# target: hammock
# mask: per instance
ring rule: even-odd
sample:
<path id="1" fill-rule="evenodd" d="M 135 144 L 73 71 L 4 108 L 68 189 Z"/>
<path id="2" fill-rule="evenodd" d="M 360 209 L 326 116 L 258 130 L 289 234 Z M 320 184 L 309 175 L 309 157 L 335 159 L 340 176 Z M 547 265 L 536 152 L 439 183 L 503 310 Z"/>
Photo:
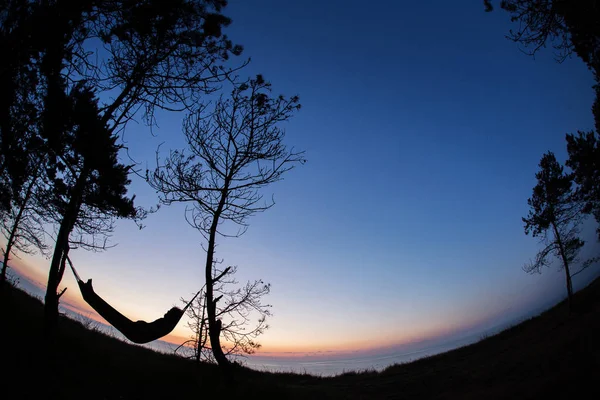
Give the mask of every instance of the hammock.
<path id="1" fill-rule="evenodd" d="M 182 310 L 176 307 L 171 308 L 163 317 L 152 322 L 138 321 L 132 321 L 123 315 L 115 309 L 94 292 L 91 278 L 86 283 L 81 280 L 69 258 L 67 256 L 67 260 L 74 274 L 80 289 L 83 299 L 101 316 L 116 329 L 122 333 L 126 338 L 135 343 L 141 344 L 151 342 L 169 334 L 176 326 L 187 309 L 200 292 L 193 297 Z"/>

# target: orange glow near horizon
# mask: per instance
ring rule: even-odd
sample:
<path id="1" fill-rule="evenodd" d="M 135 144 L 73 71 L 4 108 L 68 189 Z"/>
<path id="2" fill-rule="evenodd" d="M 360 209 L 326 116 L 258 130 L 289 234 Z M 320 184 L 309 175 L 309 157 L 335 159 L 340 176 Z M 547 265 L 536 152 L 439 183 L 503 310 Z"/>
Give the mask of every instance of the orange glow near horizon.
<path id="1" fill-rule="evenodd" d="M 37 269 L 33 268 L 32 266 L 25 262 L 21 259 L 15 258 L 10 260 L 10 268 L 14 269 L 20 274 L 24 276 L 41 289 L 45 289 L 45 283 L 48 279 L 46 275 Z"/>
<path id="2" fill-rule="evenodd" d="M 256 355 L 272 357 L 339 356 L 368 352 L 380 352 L 396 347 L 409 346 L 421 342 L 441 339 L 445 336 L 454 334 L 468 327 L 476 325 L 482 320 L 458 321 L 460 316 L 451 314 L 441 318 L 430 317 L 425 318 L 407 328 L 388 330 L 379 330 L 371 335 L 366 329 L 360 338 L 347 338 L 343 340 L 311 334 L 303 338 L 298 333 L 294 335 L 280 334 L 271 336 L 269 330 L 261 342 L 263 346 L 257 351 Z M 102 324 L 109 325 L 106 321 L 93 310 L 81 297 L 78 290 L 67 290 L 62 299 L 62 305 L 73 311 Z M 19 260 L 12 263 L 13 268 L 33 282 L 37 286 L 44 290 L 47 277 L 41 272 L 42 268 L 36 268 L 29 264 L 38 264 Z M 180 345 L 190 339 L 191 333 L 185 324 L 185 316 L 172 333 L 160 340 L 173 344 Z M 126 315 L 142 315 L 138 312 L 115 304 L 114 306 Z M 161 311 L 158 316 L 163 316 Z"/>
<path id="3" fill-rule="evenodd" d="M 434 341 L 449 335 L 455 334 L 483 322 L 481 318 L 468 321 L 455 322 L 457 316 L 448 315 L 445 321 L 438 319 L 426 319 L 420 324 L 416 324 L 410 329 L 405 328 L 401 331 L 376 332 L 377 336 L 373 335 L 356 340 L 325 340 L 320 336 L 321 342 L 317 343 L 308 339 L 301 342 L 297 341 L 291 344 L 279 335 L 263 342 L 263 346 L 257 351 L 255 355 L 270 357 L 325 357 L 349 355 L 357 353 L 379 352 L 396 347 L 408 346 L 426 341 Z M 100 323 L 108 325 L 106 321 L 91 308 L 80 296 L 78 291 L 67 291 L 62 299 L 62 305 L 70 310 Z M 27 263 L 21 260 L 11 262 L 11 267 L 41 289 L 45 290 L 45 276 Z M 180 345 L 190 338 L 191 333 L 185 323 L 185 316 L 174 331 L 160 340 L 176 345 Z M 318 336 L 312 334 L 312 339 Z"/>

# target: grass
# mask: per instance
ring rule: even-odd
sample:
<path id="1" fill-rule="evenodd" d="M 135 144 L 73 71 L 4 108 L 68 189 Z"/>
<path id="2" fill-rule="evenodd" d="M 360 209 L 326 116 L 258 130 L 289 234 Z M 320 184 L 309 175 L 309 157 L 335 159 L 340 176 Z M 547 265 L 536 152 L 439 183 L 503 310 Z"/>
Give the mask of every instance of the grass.
<path id="1" fill-rule="evenodd" d="M 236 372 L 236 381 L 232 384 L 224 381 L 218 369 L 212 365 L 196 365 L 191 361 L 172 355 L 159 353 L 112 338 L 71 319 L 61 318 L 57 336 L 53 342 L 45 341 L 41 335 L 42 303 L 21 290 L 11 287 L 1 293 L 0 304 L 1 363 L 3 368 L 0 397 L 9 399 L 255 399 L 491 399 L 600 398 L 600 291 L 599 279 L 575 295 L 575 311 L 569 313 L 566 302 L 561 303 L 543 314 L 469 346 L 409 363 L 390 367 L 383 371 L 348 372 L 336 377 L 317 377 L 305 374 L 259 372 L 240 367 Z"/>

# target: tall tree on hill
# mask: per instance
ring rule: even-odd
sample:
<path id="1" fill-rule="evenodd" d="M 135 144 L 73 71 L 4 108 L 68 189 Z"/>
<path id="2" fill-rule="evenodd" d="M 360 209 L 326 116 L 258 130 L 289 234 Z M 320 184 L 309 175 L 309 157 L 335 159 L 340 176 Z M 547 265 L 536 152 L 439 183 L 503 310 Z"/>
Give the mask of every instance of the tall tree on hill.
<path id="1" fill-rule="evenodd" d="M 583 132 L 579 131 L 577 135 L 569 134 L 566 137 L 569 157 L 565 164 L 573 170 L 573 177 L 577 187 L 575 193 L 578 200 L 584 202 L 583 212 L 589 214 L 593 215 L 598 224 L 600 225 L 600 140 L 598 134 L 592 131 L 588 132 Z M 598 238 L 600 241 L 600 226 L 597 230 Z"/>
<path id="2" fill-rule="evenodd" d="M 63 71 L 73 55 L 71 41 L 80 27 L 85 9 L 91 3 L 81 2 L 78 7 L 62 8 L 58 3 L 45 9 L 52 21 L 46 33 L 40 64 L 40 72 L 44 80 L 43 108 L 40 133 L 48 152 L 47 213 L 56 215 L 58 229 L 48 276 L 44 307 L 44 323 L 47 333 L 51 333 L 57 320 L 59 299 L 63 292 L 56 293 L 64 272 L 69 249 L 70 236 L 76 226 L 89 219 L 84 217 L 87 208 L 105 216 L 132 217 L 136 214 L 132 200 L 126 197 L 126 186 L 128 182 L 128 168 L 118 163 L 117 159 L 119 148 L 116 144 L 116 139 L 102 117 L 96 99 L 84 80 L 70 89 Z"/>
<path id="3" fill-rule="evenodd" d="M 521 219 L 525 224 L 525 233 L 530 234 L 534 237 L 540 237 L 544 247 L 536 256 L 535 260 L 525 265 L 524 270 L 529 273 L 541 273 L 543 267 L 550 266 L 552 261 L 550 257 L 554 256 L 560 260 L 561 266 L 565 273 L 569 307 L 572 307 L 572 296 L 573 292 L 571 271 L 574 264 L 577 260 L 577 256 L 584 243 L 579 237 L 579 227 L 582 220 L 581 203 L 574 200 L 572 189 L 572 178 L 565 173 L 552 152 L 547 152 L 541 159 L 539 165 L 540 169 L 536 174 L 537 184 L 533 189 L 532 197 L 528 199 L 529 211 L 527 217 Z"/>
<path id="4" fill-rule="evenodd" d="M 56 153 L 56 173 L 50 176 L 51 183 L 47 191 L 47 213 L 59 224 L 49 273 L 45 301 L 45 327 L 51 330 L 58 316 L 58 303 L 61 294 L 57 293 L 58 287 L 62 279 L 69 250 L 74 241 L 72 237 L 74 230 L 90 235 L 92 240 L 88 242 L 82 234 L 76 242 L 78 246 L 90 249 L 105 248 L 105 242 L 98 245 L 95 241 L 96 235 L 106 234 L 112 231 L 112 222 L 114 218 L 134 218 L 136 214 L 132 198 L 127 198 L 127 191 L 129 167 L 118 162 L 118 154 L 120 147 L 116 143 L 117 137 L 113 135 L 103 122 L 92 90 L 81 84 L 72 90 L 63 105 L 62 124 L 64 128 L 60 143 L 60 148 L 53 148 Z"/>
<path id="5" fill-rule="evenodd" d="M 155 109 L 184 110 L 197 103 L 201 95 L 214 91 L 232 70 L 221 65 L 232 55 L 240 55 L 241 47 L 235 45 L 221 32 L 231 21 L 220 13 L 227 0 L 119 0 L 84 0 L 73 3 L 53 0 L 34 2 L 7 0 L 0 5 L 0 14 L 16 4 L 21 12 L 15 29 L 6 30 L 7 40 L 2 41 L 8 74 L 3 74 L 2 81 L 20 82 L 10 79 L 26 67 L 32 69 L 40 80 L 31 92 L 41 110 L 39 135 L 48 158 L 46 172 L 49 191 L 58 193 L 46 213 L 56 217 L 60 226 L 50 271 L 46 305 L 46 321 L 49 325 L 57 314 L 58 295 L 55 290 L 61 278 L 69 239 L 66 233 L 78 228 L 85 232 L 99 232 L 110 227 L 110 218 L 85 218 L 83 211 L 77 214 L 78 200 L 68 201 L 93 190 L 87 186 L 92 182 L 83 178 L 95 170 L 83 161 L 87 156 L 80 154 L 81 159 L 67 159 L 82 150 L 80 138 L 86 128 L 100 135 L 110 160 L 117 147 L 116 140 L 131 119 L 141 114 L 152 127 Z M 18 182 L 19 171 L 16 167 L 4 174 L 4 165 L 12 165 L 14 155 L 27 153 L 23 146 L 14 140 L 21 132 L 17 129 L 9 130 L 2 128 L 1 146 L 18 146 L 21 151 L 7 152 L 2 160 L 2 177 L 8 176 L 7 183 Z M 0 113 L 6 116 L 18 102 L 13 94 L 24 87 L 20 84 L 7 86 L 0 96 Z M 71 112 L 85 108 L 89 119 L 84 120 Z M 80 167 L 86 168 L 69 170 L 72 160 Z M 64 216 L 77 215 L 82 217 L 78 222 Z M 98 105 L 89 87 L 102 101 Z M 63 210 L 58 205 L 57 198 L 63 198 Z M 92 212 L 97 217 L 105 215 Z"/>
<path id="6" fill-rule="evenodd" d="M 211 347 L 216 361 L 222 366 L 230 365 L 221 344 L 222 321 L 218 319 L 217 303 L 221 296 L 215 296 L 215 289 L 230 269 L 219 270 L 215 252 L 217 235 L 228 236 L 239 236 L 245 232 L 248 218 L 254 214 L 268 209 L 275 203 L 263 201 L 261 190 L 271 183 L 281 180 L 284 174 L 297 164 L 304 162 L 303 153 L 286 148 L 283 142 L 285 132 L 277 125 L 288 120 L 300 106 L 298 97 L 270 97 L 271 85 L 260 76 L 242 83 L 235 83 L 230 98 L 219 97 L 210 111 L 204 105 L 186 118 L 183 128 L 188 145 L 189 155 L 184 151 L 173 151 L 153 173 L 147 172 L 148 183 L 160 193 L 162 202 L 167 205 L 180 202 L 191 205 L 186 209 L 186 220 L 193 227 L 201 232 L 206 240 L 205 285 L 206 310 Z M 237 232 L 225 233 L 222 225 L 226 220 L 238 226 Z"/>

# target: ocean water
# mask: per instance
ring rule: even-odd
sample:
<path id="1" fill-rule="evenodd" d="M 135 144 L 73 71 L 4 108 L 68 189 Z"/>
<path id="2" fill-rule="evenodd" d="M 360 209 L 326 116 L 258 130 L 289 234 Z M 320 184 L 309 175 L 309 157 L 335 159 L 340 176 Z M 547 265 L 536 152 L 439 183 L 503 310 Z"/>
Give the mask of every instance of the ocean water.
<path id="1" fill-rule="evenodd" d="M 347 372 L 380 371 L 392 365 L 406 363 L 445 352 L 477 342 L 481 339 L 481 335 L 471 335 L 460 339 L 434 345 L 416 347 L 411 350 L 398 350 L 377 354 L 359 354 L 334 357 L 318 356 L 277 357 L 254 355 L 236 358 L 238 361 L 248 367 L 259 371 L 308 374 L 325 377 L 339 375 Z M 171 350 L 178 346 L 164 342 L 159 351 Z M 192 355 L 192 349 L 180 349 L 177 354 L 184 355 Z"/>
<path id="2" fill-rule="evenodd" d="M 390 366 L 397 364 L 402 364 L 449 351 L 461 347 L 480 341 L 480 335 L 472 335 L 456 340 L 431 346 L 426 346 L 412 350 L 401 350 L 391 351 L 383 354 L 339 357 L 328 359 L 324 358 L 314 359 L 307 357 L 284 358 L 272 357 L 251 356 L 242 361 L 248 367 L 259 371 L 305 373 L 320 376 L 335 376 L 348 372 L 381 371 Z"/>

